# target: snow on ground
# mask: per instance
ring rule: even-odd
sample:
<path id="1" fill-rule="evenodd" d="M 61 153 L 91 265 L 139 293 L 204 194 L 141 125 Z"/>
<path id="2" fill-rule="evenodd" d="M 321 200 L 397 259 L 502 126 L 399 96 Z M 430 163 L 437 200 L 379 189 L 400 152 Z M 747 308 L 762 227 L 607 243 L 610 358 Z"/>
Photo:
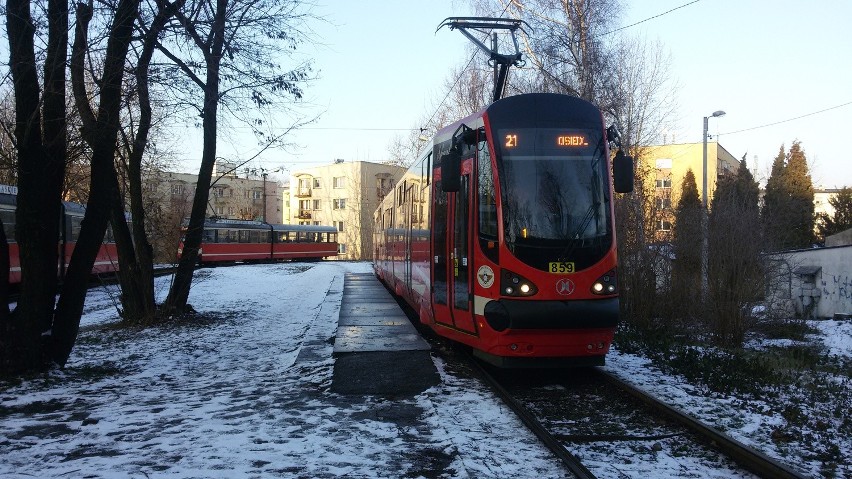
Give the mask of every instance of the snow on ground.
<path id="1" fill-rule="evenodd" d="M 113 301 L 105 291 L 91 292 L 77 345 L 66 370 L 0 389 L 0 477 L 366 477 L 417 477 L 443 470 L 447 477 L 524 477 L 534 471 L 537 477 L 563 477 L 561 466 L 481 384 L 451 376 L 439 364 L 444 383 L 413 398 L 346 397 L 329 392 L 333 369 L 331 338 L 335 335 L 344 272 L 371 272 L 369 263 L 325 263 L 242 266 L 198 271 L 189 303 L 211 318 L 195 325 L 178 325 L 144 329 L 114 329 L 97 327 L 117 320 Z M 406 408 L 421 415 L 419 423 L 399 426 L 393 415 Z M 168 285 L 160 284 L 160 294 L 164 295 Z"/>
<path id="2" fill-rule="evenodd" d="M 443 383 L 412 398 L 341 396 L 330 391 L 334 363 L 330 339 L 335 334 L 344 274 L 371 272 L 369 263 L 323 262 L 244 266 L 198 270 L 189 302 L 206 318 L 202 322 L 144 329 L 103 327 L 117 321 L 115 289 L 92 291 L 87 301 L 80 336 L 66 370 L 16 384 L 0 384 L 0 476 L 5 477 L 376 477 L 564 477 L 566 472 L 484 385 L 454 372 L 454 366 L 435 359 Z M 606 368 L 759 448 L 772 452 L 773 444 L 756 440 L 783 420 L 768 404 L 710 395 L 680 379 L 663 374 L 643 358 L 612 351 Z M 832 354 L 852 356 L 852 325 L 848 322 L 816 322 Z M 161 301 L 167 292 L 168 277 L 157 280 Z M 401 424 L 398 415 L 411 414 L 418 420 Z"/>

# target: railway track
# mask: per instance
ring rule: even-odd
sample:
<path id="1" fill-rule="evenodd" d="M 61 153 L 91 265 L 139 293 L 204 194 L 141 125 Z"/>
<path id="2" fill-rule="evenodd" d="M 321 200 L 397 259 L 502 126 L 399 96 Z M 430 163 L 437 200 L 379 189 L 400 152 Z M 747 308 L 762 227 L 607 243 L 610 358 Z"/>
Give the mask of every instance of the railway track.
<path id="1" fill-rule="evenodd" d="M 743 477 L 759 477 L 785 479 L 806 477 L 772 458 L 702 423 L 676 408 L 659 400 L 597 368 L 584 369 L 585 373 L 567 381 L 557 378 L 565 370 L 541 371 L 534 374 L 489 370 L 471 358 L 477 365 L 478 371 L 495 392 L 518 416 L 522 421 L 565 465 L 578 478 L 596 477 L 591 470 L 601 471 L 601 460 L 593 458 L 607 452 L 589 454 L 587 445 L 601 443 L 609 444 L 604 450 L 620 449 L 628 453 L 608 458 L 609 467 L 616 470 L 620 477 L 637 477 L 637 475 L 620 472 L 618 462 L 632 463 L 637 471 L 643 468 L 637 465 L 645 460 L 653 461 L 660 455 L 667 455 L 665 441 L 674 442 L 680 457 L 672 457 L 672 461 L 683 461 L 683 476 L 674 471 L 678 477 L 724 477 L 711 475 L 723 469 Z M 564 415 L 571 406 L 583 407 L 582 403 L 594 404 L 602 418 L 590 420 L 600 425 L 590 428 L 599 432 L 588 433 L 581 424 L 584 420 L 566 419 Z M 617 403 L 622 402 L 612 388 L 640 403 L 625 407 L 635 410 L 628 413 L 619 413 Z M 650 424 L 659 422 L 660 418 L 667 424 L 660 426 L 649 426 L 646 432 L 637 433 L 621 423 L 644 422 Z M 580 399 L 568 399 L 566 408 L 564 391 L 577 390 L 578 382 L 584 390 L 576 393 Z M 616 446 L 620 444 L 652 443 L 651 448 L 631 446 Z M 596 463 L 584 465 L 578 456 Z M 652 461 L 645 469 L 654 469 L 656 465 Z M 548 390 L 554 395 L 553 400 L 546 398 Z M 610 477 L 608 468 L 602 477 Z M 531 394 L 535 398 L 531 400 L 524 394 Z M 616 426 L 608 429 L 607 423 Z M 629 431 L 617 432 L 622 428 Z"/>
<path id="2" fill-rule="evenodd" d="M 712 445 L 745 469 L 761 477 L 777 479 L 804 479 L 805 476 L 763 453 L 742 443 L 712 427 L 690 416 L 681 410 L 654 397 L 644 391 L 601 369 L 595 368 L 596 372 L 609 382 L 642 402 L 659 413 L 680 424 L 701 438 L 707 443 Z"/>

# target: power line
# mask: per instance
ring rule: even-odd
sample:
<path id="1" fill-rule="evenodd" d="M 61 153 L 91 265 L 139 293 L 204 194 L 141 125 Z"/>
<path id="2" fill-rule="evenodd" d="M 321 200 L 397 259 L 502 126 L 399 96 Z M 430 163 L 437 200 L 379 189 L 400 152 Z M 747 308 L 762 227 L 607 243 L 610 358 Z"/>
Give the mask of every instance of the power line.
<path id="1" fill-rule="evenodd" d="M 687 3 L 671 9 L 667 11 L 639 21 L 635 23 L 606 32 L 596 36 L 601 37 L 629 28 L 636 26 L 643 23 L 663 16 L 678 10 L 694 4 L 699 2 L 701 0 L 694 0 L 694 1 Z"/>
<path id="2" fill-rule="evenodd" d="M 640 24 L 663 16 L 699 2 L 701 0 L 694 0 L 692 1 L 669 10 L 626 26 L 598 35 L 596 36 L 599 37 L 605 36 Z M 476 57 L 477 52 L 475 52 L 461 73 L 456 79 L 454 83 L 450 88 L 445 96 L 439 104 L 427 123 L 427 125 L 431 123 L 435 116 L 446 101 L 463 76 L 465 71 L 469 68 L 471 64 Z M 501 19 L 505 14 L 509 7 L 513 2 L 509 1 L 500 15 Z"/>
<path id="3" fill-rule="evenodd" d="M 852 101 L 850 101 L 845 103 L 802 115 L 796 117 L 774 122 L 762 125 L 719 134 L 720 135 L 730 135 L 758 129 L 793 121 L 829 111 L 852 105 Z"/>

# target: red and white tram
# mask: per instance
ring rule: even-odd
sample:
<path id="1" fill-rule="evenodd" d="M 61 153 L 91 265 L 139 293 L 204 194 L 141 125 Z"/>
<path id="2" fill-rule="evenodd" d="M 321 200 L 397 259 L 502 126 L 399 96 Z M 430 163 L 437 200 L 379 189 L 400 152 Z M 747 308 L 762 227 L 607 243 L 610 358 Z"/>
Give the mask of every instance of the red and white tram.
<path id="1" fill-rule="evenodd" d="M 311 260 L 318 260 L 330 257 L 334 257 L 338 254 L 337 229 L 330 226 L 273 224 L 257 221 L 249 221 L 222 219 L 206 219 L 204 225 L 204 229 L 199 259 L 199 264 L 244 261 Z"/>
<path id="2" fill-rule="evenodd" d="M 15 237 L 17 197 L 17 186 L 0 185 L 0 215 L 9 247 L 9 260 L 10 264 L 9 279 L 9 284 L 18 284 L 21 280 L 21 271 L 18 245 Z M 79 235 L 82 221 L 85 213 L 85 206 L 70 202 L 62 202 L 60 232 L 57 241 L 59 257 L 57 272 L 59 276 L 63 277 L 68 265 Z M 99 250 L 91 274 L 112 273 L 118 270 L 118 262 L 117 251 L 112 232 L 112 228 L 108 225 L 104 240 Z"/>
<path id="3" fill-rule="evenodd" d="M 472 347 L 475 354 L 497 365 L 602 365 L 612 340 L 620 312 L 616 276 L 616 248 L 611 177 L 619 193 L 632 190 L 632 162 L 619 151 L 611 164 L 607 136 L 600 110 L 585 100 L 558 94 L 526 94 L 500 99 L 480 112 L 438 131 L 432 143 L 379 206 L 375 214 L 375 273 L 391 290 L 402 297 L 418 312 L 420 320 L 439 334 Z"/>

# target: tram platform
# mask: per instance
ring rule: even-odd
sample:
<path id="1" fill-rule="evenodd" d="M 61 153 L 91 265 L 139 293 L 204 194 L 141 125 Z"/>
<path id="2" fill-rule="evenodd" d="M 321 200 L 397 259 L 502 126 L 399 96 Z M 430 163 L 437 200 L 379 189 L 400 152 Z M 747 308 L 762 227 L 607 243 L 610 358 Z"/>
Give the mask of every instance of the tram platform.
<path id="1" fill-rule="evenodd" d="M 332 391 L 343 394 L 365 394 L 394 396 L 416 394 L 440 383 L 439 375 L 430 357 L 430 346 L 419 334 L 394 298 L 373 274 L 347 273 L 344 278 L 344 286 L 333 352 L 335 360 L 332 385 Z"/>

